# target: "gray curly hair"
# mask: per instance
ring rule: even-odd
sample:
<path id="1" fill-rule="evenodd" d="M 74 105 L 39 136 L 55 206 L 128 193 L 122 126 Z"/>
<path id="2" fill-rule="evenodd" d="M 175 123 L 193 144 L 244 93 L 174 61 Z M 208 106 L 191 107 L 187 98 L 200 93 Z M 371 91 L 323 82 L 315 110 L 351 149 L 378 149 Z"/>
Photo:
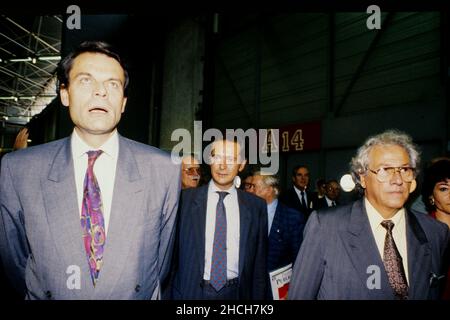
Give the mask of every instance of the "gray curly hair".
<path id="1" fill-rule="evenodd" d="M 415 176 L 417 176 L 420 162 L 420 154 L 417 146 L 413 142 L 411 137 L 405 133 L 398 130 L 394 130 L 390 129 L 380 134 L 369 137 L 362 146 L 358 149 L 356 154 L 352 159 L 350 163 L 352 177 L 356 184 L 361 184 L 360 175 L 366 175 L 368 170 L 369 160 L 369 153 L 374 146 L 381 145 L 397 145 L 404 148 L 408 154 L 411 167 L 415 168 Z"/>

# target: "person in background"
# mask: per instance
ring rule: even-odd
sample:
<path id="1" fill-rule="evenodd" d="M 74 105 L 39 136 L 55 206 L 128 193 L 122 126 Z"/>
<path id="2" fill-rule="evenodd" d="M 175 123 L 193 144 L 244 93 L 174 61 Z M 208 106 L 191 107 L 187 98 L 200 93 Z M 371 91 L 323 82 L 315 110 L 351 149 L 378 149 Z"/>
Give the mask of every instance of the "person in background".
<path id="1" fill-rule="evenodd" d="M 303 237 L 303 231 L 306 221 L 305 215 L 293 209 L 286 206 L 278 201 L 280 190 L 279 180 L 277 176 L 273 175 L 262 174 L 260 170 L 254 173 L 252 181 L 254 187 L 251 192 L 265 200 L 267 204 L 268 218 L 268 234 L 269 240 L 268 244 L 267 269 L 268 273 L 292 263 L 293 265 L 297 256 Z M 268 297 L 272 299 L 272 292 L 268 289 Z"/>
<path id="2" fill-rule="evenodd" d="M 286 205 L 302 213 L 308 218 L 313 209 L 313 194 L 307 190 L 310 181 L 309 170 L 305 165 L 298 165 L 292 169 L 292 177 L 293 187 L 289 189 L 284 193 L 280 195 L 280 201 Z"/>
<path id="3" fill-rule="evenodd" d="M 450 159 L 442 159 L 431 164 L 424 172 L 424 179 L 422 189 L 422 199 L 429 213 L 432 217 L 445 224 L 450 228 Z M 446 300 L 450 300 L 450 262 L 448 259 L 446 262 L 447 273 L 446 282 L 442 297 Z M 450 259 L 448 255 L 446 258 Z"/>
<path id="4" fill-rule="evenodd" d="M 314 205 L 315 210 L 331 207 L 335 207 L 335 206 L 339 205 L 339 200 L 341 189 L 340 185 L 339 184 L 336 180 L 329 180 L 326 184 L 325 191 L 326 189 L 325 195 L 323 198 L 318 200 L 315 206 Z"/>
<path id="5" fill-rule="evenodd" d="M 324 197 L 326 192 L 326 180 L 322 178 L 321 178 L 316 181 L 316 189 L 317 187 L 316 198 L 319 199 L 320 199 Z"/>
<path id="6" fill-rule="evenodd" d="M 13 150 L 18 150 L 23 149 L 28 147 L 28 145 L 29 131 L 27 127 L 22 127 L 24 128 L 21 128 L 16 137 L 15 140 L 13 147 Z"/>
<path id="7" fill-rule="evenodd" d="M 251 174 L 244 179 L 243 190 L 247 192 L 253 193 L 255 185 L 252 183 L 253 177 Z"/>
<path id="8" fill-rule="evenodd" d="M 181 177 L 182 189 L 190 188 L 194 188 L 198 187 L 200 181 L 201 175 L 201 170 L 200 165 L 197 159 L 192 155 L 187 155 L 182 158 L 181 165 Z"/>

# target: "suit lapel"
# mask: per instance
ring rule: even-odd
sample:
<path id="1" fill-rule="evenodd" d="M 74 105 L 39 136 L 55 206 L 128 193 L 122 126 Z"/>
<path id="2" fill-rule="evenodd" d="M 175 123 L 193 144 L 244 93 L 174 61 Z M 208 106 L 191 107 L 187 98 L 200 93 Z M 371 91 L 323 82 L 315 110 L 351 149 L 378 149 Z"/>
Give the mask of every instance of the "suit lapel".
<path id="1" fill-rule="evenodd" d="M 198 193 L 193 202 L 193 210 L 188 213 L 193 213 L 193 217 L 183 217 L 186 219 L 191 219 L 190 223 L 187 224 L 192 226 L 193 234 L 194 248 L 197 248 L 196 252 L 197 254 L 197 261 L 199 261 L 199 265 L 201 277 L 203 278 L 205 263 L 205 241 L 206 219 L 207 204 L 208 184 L 200 188 Z"/>
<path id="2" fill-rule="evenodd" d="M 365 289 L 367 286 L 367 281 L 371 274 L 369 266 L 376 266 L 380 267 L 381 285 L 380 289 L 367 290 L 368 295 L 367 299 L 385 299 L 391 295 L 393 299 L 393 293 L 389 284 L 386 272 L 384 268 L 384 264 L 379 253 L 370 225 L 364 205 L 363 199 L 353 204 L 351 213 L 349 218 L 349 222 L 347 230 L 343 230 L 341 234 L 345 248 L 357 272 L 357 275 L 363 283 Z"/>
<path id="3" fill-rule="evenodd" d="M 77 193 L 75 181 L 70 138 L 66 138 L 61 145 L 55 156 L 47 178 L 42 181 L 42 186 L 44 199 L 49 227 L 60 259 L 66 268 L 72 265 L 79 266 L 81 270 L 81 287 L 84 293 L 83 296 L 89 297 L 93 288 L 91 282 L 87 259 L 82 239 L 82 231 L 80 219 L 80 211 L 77 201 Z"/>
<path id="4" fill-rule="evenodd" d="M 119 149 L 110 218 L 110 222 L 105 244 L 102 268 L 100 272 L 95 292 L 95 297 L 108 297 L 114 289 L 116 283 L 120 276 L 123 269 L 127 265 L 127 258 L 133 244 L 133 235 L 138 221 L 142 221 L 142 213 L 136 210 L 137 206 L 142 203 L 143 195 L 144 182 L 141 178 L 133 151 L 125 139 L 119 136 Z"/>
<path id="5" fill-rule="evenodd" d="M 278 203 L 274 216 L 269 234 L 269 242 L 274 238 L 275 234 L 280 232 L 279 227 L 281 224 L 281 215 L 280 210 L 281 206 L 280 203 Z"/>
<path id="6" fill-rule="evenodd" d="M 291 196 L 296 204 L 297 206 L 297 208 L 302 208 L 303 206 L 302 207 L 301 201 L 298 194 L 297 193 L 294 187 L 292 188 L 292 192 Z"/>
<path id="7" fill-rule="evenodd" d="M 431 253 L 431 248 L 428 242 L 425 234 L 414 215 L 407 210 L 406 211 L 406 229 L 409 277 L 409 299 L 427 299 L 429 290 L 428 280 L 431 274 L 431 261 L 430 257 Z"/>
<path id="8" fill-rule="evenodd" d="M 248 204 L 245 200 L 243 196 L 243 191 L 237 189 L 238 201 L 239 206 L 240 226 L 240 231 L 239 262 L 239 275 L 243 274 L 243 268 L 245 264 L 246 251 L 248 242 L 250 225 L 251 217 L 251 212 L 248 206 Z"/>

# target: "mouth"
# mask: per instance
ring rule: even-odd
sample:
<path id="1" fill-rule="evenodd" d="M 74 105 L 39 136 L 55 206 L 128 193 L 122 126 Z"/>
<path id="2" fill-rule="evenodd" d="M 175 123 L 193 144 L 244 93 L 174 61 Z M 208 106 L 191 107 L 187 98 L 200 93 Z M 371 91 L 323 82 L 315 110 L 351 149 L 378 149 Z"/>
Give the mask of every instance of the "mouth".
<path id="1" fill-rule="evenodd" d="M 90 107 L 88 111 L 90 112 L 88 113 L 104 114 L 108 113 L 108 109 L 106 107 L 100 106 L 94 106 Z"/>
<path id="2" fill-rule="evenodd" d="M 192 179 L 190 180 L 197 181 L 201 178 L 198 176 L 194 176 L 190 178 Z"/>
<path id="3" fill-rule="evenodd" d="M 388 193 L 392 195 L 398 195 L 396 196 L 403 195 L 404 191 L 392 191 Z"/>

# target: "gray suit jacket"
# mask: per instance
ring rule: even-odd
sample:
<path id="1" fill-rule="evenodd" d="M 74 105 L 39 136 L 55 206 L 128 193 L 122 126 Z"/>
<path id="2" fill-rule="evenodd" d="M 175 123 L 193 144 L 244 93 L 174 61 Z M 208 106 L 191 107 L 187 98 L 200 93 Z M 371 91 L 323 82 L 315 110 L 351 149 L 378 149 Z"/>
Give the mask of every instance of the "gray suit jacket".
<path id="1" fill-rule="evenodd" d="M 315 212 L 311 215 L 306 225 L 303 242 L 293 270 L 293 274 L 289 292 L 289 299 L 394 299 L 394 294 L 389 284 L 387 275 L 373 235 L 362 199 L 348 205 Z M 444 273 L 442 269 L 442 257 L 449 240 L 449 231 L 447 226 L 426 215 L 413 213 L 407 211 L 406 220 L 409 284 L 409 299 L 437 299 L 439 294 L 437 278 Z M 378 276 L 371 265 L 379 268 Z"/>
<path id="2" fill-rule="evenodd" d="M 167 275 L 174 236 L 174 226 L 180 190 L 180 168 L 172 163 L 169 155 L 155 148 L 119 136 L 119 152 L 109 227 L 107 234 L 102 267 L 96 287 L 92 286 L 85 250 L 83 245 L 79 205 L 78 207 L 70 140 L 67 138 L 8 154 L 2 160 L 1 167 L 0 190 L 1 217 L 0 222 L 0 252 L 6 271 L 16 286 L 30 299 L 148 299 L 157 297 L 160 282 Z"/>

